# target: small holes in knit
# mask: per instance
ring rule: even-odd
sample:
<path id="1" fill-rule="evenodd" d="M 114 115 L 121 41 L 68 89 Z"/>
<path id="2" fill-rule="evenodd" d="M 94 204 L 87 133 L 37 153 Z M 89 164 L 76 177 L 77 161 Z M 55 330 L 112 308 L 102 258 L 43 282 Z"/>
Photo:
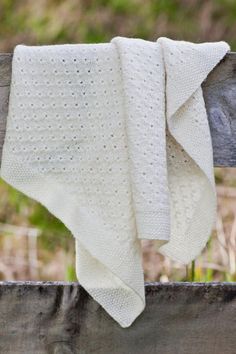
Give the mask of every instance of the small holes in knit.
<path id="1" fill-rule="evenodd" d="M 137 40 L 130 40 L 119 42 L 119 52 L 121 56 L 124 87 L 126 102 L 127 119 L 129 152 L 131 156 L 131 173 L 132 183 L 134 187 L 134 199 L 136 210 L 145 210 L 154 211 L 160 209 L 160 206 L 167 207 L 168 201 L 166 198 L 167 192 L 167 174 L 165 157 L 165 116 L 164 97 L 160 100 L 160 93 L 163 92 L 164 84 L 164 68 L 161 59 L 161 48 L 154 43 Z M 159 192 L 154 194 L 154 187 Z M 164 198 L 161 200 L 160 195 Z M 115 39 L 115 42 L 120 40 Z"/>
<path id="2" fill-rule="evenodd" d="M 17 114 L 12 113 L 10 118 L 14 122 L 6 139 L 12 148 L 12 152 L 29 165 L 32 170 L 51 178 L 62 185 L 64 189 L 78 197 L 78 201 L 88 207 L 92 214 L 99 214 L 106 226 L 115 233 L 120 243 L 129 230 L 131 224 L 127 220 L 132 219 L 131 196 L 129 181 L 128 160 L 126 137 L 124 133 L 123 90 L 120 63 L 113 45 L 103 47 L 94 45 L 86 47 L 71 46 L 59 47 L 35 47 L 35 54 L 30 56 L 26 48 L 16 58 L 19 68 L 20 80 L 12 80 L 12 91 L 16 100 L 16 108 Z"/>

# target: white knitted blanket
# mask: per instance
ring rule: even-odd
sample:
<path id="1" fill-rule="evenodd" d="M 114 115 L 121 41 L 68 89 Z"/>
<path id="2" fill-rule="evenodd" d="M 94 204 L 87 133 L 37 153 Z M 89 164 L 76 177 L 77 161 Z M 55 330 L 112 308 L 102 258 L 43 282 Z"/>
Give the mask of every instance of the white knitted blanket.
<path id="1" fill-rule="evenodd" d="M 225 42 L 197 44 L 160 38 L 155 42 L 129 38 L 115 37 L 110 43 L 42 46 L 32 46 L 18 45 L 14 50 L 7 130 L 2 156 L 1 175 L 9 184 L 41 203 L 67 226 L 76 240 L 76 270 L 79 282 L 91 295 L 122 327 L 128 327 L 145 308 L 145 300 L 140 239 L 153 239 L 160 252 L 186 264 L 198 255 L 207 242 L 214 222 L 216 205 L 211 138 L 201 87 L 201 83 L 230 48 Z"/>

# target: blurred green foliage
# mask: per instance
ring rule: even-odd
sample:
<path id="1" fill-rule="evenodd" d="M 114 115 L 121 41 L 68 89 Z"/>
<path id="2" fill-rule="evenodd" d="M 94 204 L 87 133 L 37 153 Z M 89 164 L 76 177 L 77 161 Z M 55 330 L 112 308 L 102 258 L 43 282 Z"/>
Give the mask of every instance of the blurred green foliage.
<path id="1" fill-rule="evenodd" d="M 230 43 L 233 49 L 236 48 L 236 0 L 217 0 L 213 1 L 201 0 L 95 0 L 19 0 L 0 0 L 0 51 L 12 51 L 15 45 L 21 43 L 30 44 L 75 43 L 86 42 L 91 43 L 95 42 L 108 41 L 114 36 L 140 37 L 144 39 L 154 40 L 160 36 L 167 36 L 172 38 L 196 41 L 212 41 L 224 39 Z"/>

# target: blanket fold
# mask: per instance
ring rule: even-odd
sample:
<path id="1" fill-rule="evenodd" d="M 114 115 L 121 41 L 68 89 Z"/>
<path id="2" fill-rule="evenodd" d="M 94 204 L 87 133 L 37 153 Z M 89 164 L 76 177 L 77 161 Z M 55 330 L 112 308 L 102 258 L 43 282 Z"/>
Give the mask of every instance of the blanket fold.
<path id="1" fill-rule="evenodd" d="M 14 51 L 7 126 L 1 165 L 1 177 L 12 186 L 41 203 L 68 227 L 75 239 L 76 261 L 76 272 L 79 282 L 108 313 L 123 327 L 129 327 L 145 307 L 145 300 L 140 239 L 152 239 L 160 252 L 186 264 L 198 255 L 207 242 L 214 221 L 216 204 L 211 139 L 201 87 L 201 83 L 230 48 L 225 42 L 197 44 L 161 38 L 154 42 L 131 38 L 115 37 L 110 43 L 43 46 L 33 46 L 17 45 Z"/>
<path id="2" fill-rule="evenodd" d="M 111 42 L 115 44 L 120 57 L 124 99 L 126 130 L 129 154 L 129 166 L 138 237 L 141 239 L 155 239 L 159 246 L 169 241 L 170 235 L 170 211 L 167 176 L 166 147 L 165 91 L 165 73 L 161 46 L 155 43 L 139 39 L 127 39 L 120 37 L 115 37 Z"/>
<path id="3" fill-rule="evenodd" d="M 216 197 L 213 164 L 213 154 L 210 133 L 201 85 L 209 73 L 224 56 L 229 49 L 228 43 L 223 42 L 195 44 L 190 42 L 180 41 L 174 41 L 170 39 L 161 37 L 157 41 L 162 47 L 166 78 L 166 114 L 168 130 L 167 144 L 169 187 L 171 199 L 171 235 L 170 242 L 161 248 L 160 252 L 176 260 L 186 264 L 197 257 L 205 245 L 210 235 L 215 218 L 216 210 Z"/>

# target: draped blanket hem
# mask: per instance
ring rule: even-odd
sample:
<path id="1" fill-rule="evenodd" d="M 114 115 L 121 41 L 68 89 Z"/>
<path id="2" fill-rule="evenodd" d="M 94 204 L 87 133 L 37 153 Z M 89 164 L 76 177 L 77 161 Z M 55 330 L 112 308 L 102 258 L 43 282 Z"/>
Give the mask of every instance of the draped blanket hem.
<path id="1" fill-rule="evenodd" d="M 106 249 L 103 245 L 103 241 L 101 238 L 100 247 L 91 247 L 92 243 L 88 242 L 91 237 L 99 237 L 98 232 L 101 232 L 101 227 L 93 225 L 94 215 L 85 215 L 83 208 L 79 208 L 79 201 L 76 201 L 73 195 L 69 194 L 65 195 L 64 188 L 54 181 L 50 181 L 50 179 L 35 173 L 25 165 L 23 166 L 15 157 L 8 154 L 7 158 L 1 168 L 1 177 L 8 183 L 29 197 L 40 203 L 49 210 L 50 213 L 62 221 L 75 238 L 76 262 L 76 272 L 79 282 L 98 303 L 123 327 L 129 327 L 145 307 L 145 298 L 143 286 L 143 273 L 141 269 L 140 258 L 140 250 L 137 248 L 137 257 L 132 260 L 137 271 L 140 275 L 140 287 L 132 288 L 132 273 L 130 280 L 126 274 L 126 280 L 122 279 L 122 274 L 119 274 L 119 263 L 116 271 L 113 259 L 109 256 L 112 254 L 104 254 Z M 117 251 L 117 256 L 121 263 L 127 259 L 126 254 L 126 250 L 121 247 Z M 105 300 L 112 298 L 113 305 Z M 7 168 L 10 163 L 11 169 Z"/>

